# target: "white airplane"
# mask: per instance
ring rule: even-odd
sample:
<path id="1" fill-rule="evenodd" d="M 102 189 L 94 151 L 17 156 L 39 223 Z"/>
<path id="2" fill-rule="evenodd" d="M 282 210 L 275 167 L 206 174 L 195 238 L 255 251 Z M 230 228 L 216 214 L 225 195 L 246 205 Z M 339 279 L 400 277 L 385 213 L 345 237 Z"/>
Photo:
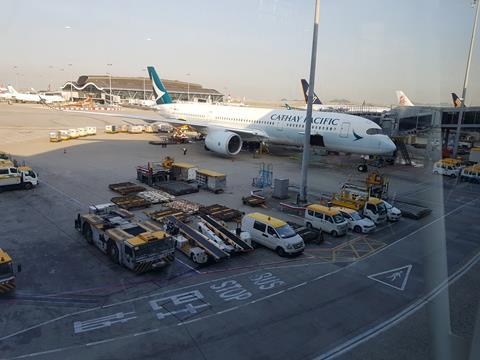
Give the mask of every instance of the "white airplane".
<path id="1" fill-rule="evenodd" d="M 171 98 L 153 67 L 147 67 L 156 99 L 155 110 L 170 123 L 188 125 L 205 135 L 205 147 L 209 150 L 223 155 L 232 156 L 240 152 L 244 140 L 251 141 L 262 141 L 275 144 L 303 146 L 305 134 L 305 111 L 264 108 L 242 107 L 203 103 L 173 103 Z M 328 150 L 360 154 L 364 155 L 389 154 L 396 150 L 396 146 L 388 136 L 382 134 L 382 130 L 380 126 L 370 120 L 357 116 L 342 113 L 314 112 L 312 116 L 311 136 L 310 143 L 315 146 L 321 146 Z"/>
<path id="2" fill-rule="evenodd" d="M 400 106 L 415 106 L 405 94 L 401 90 L 397 90 L 396 93 L 399 107 Z"/>
<path id="3" fill-rule="evenodd" d="M 337 111 L 353 113 L 376 113 L 380 114 L 391 110 L 391 108 L 382 106 L 363 105 L 345 104 L 323 104 L 314 91 L 313 98 L 313 110 L 318 111 Z M 306 104 L 308 99 L 308 94 L 309 84 L 305 79 L 301 79 L 303 93 L 305 100 Z"/>
<path id="4" fill-rule="evenodd" d="M 17 92 L 13 87 L 9 85 L 7 88 L 12 97 L 13 100 L 15 100 L 23 102 L 42 102 L 46 103 L 61 102 L 66 100 L 61 96 L 55 95 L 34 94 L 22 93 Z"/>
<path id="5" fill-rule="evenodd" d="M 284 145 L 302 146 L 305 138 L 305 111 L 279 109 L 229 106 L 220 104 L 198 103 L 193 102 L 181 103 L 174 103 L 153 67 L 148 67 L 149 76 L 152 82 L 156 105 L 152 108 L 163 118 L 123 114 L 101 113 L 96 114 L 140 120 L 150 123 L 161 122 L 167 122 L 174 125 L 188 125 L 205 136 L 205 149 L 222 155 L 231 156 L 237 155 L 241 151 L 243 141 L 256 141 Z M 310 142 L 312 146 L 319 146 L 328 150 L 366 155 L 389 154 L 396 150 L 396 146 L 390 138 L 382 133 L 381 127 L 368 119 L 353 115 L 335 112 L 313 112 Z"/>

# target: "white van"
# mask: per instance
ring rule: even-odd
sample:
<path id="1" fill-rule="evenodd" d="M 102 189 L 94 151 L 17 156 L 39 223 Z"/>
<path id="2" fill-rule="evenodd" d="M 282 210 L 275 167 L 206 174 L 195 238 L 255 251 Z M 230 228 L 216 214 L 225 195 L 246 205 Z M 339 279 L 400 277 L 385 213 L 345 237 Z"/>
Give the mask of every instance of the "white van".
<path id="1" fill-rule="evenodd" d="M 332 209 L 336 209 L 341 212 L 344 218 L 347 220 L 349 229 L 359 233 L 368 233 L 373 231 L 376 227 L 375 223 L 370 219 L 363 216 L 355 210 L 349 208 L 343 207 L 332 207 Z"/>
<path id="2" fill-rule="evenodd" d="M 461 168 L 457 167 L 452 164 L 445 163 L 441 162 L 436 162 L 433 167 L 433 173 L 452 177 L 458 177 L 460 173 L 461 169 Z"/>
<path id="3" fill-rule="evenodd" d="M 401 210 L 395 207 L 389 203 L 384 200 L 382 201 L 384 202 L 387 212 L 387 220 L 392 222 L 397 221 L 399 220 L 402 214 Z"/>
<path id="4" fill-rule="evenodd" d="M 245 215 L 242 220 L 241 231 L 250 233 L 252 241 L 276 251 L 279 256 L 298 254 L 301 253 L 306 248 L 303 240 L 286 222 L 261 213 L 250 213 L 252 214 Z"/>
<path id="5" fill-rule="evenodd" d="M 348 223 L 340 212 L 336 209 L 322 205 L 317 204 L 313 204 L 306 207 L 305 212 L 305 217 L 304 221 L 306 227 L 311 228 L 319 229 L 336 237 L 337 236 L 345 235 L 347 231 L 348 227 Z"/>

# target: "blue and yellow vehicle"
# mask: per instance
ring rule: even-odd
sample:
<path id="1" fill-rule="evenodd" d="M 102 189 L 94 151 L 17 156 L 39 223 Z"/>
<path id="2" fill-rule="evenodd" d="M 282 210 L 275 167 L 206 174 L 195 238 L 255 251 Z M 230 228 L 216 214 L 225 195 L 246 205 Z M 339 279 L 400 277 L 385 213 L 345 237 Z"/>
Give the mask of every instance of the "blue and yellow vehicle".
<path id="1" fill-rule="evenodd" d="M 12 259 L 8 254 L 8 253 L 0 248 L 0 294 L 8 292 L 14 290 L 16 286 L 15 279 L 15 275 L 13 269 L 13 263 Z"/>

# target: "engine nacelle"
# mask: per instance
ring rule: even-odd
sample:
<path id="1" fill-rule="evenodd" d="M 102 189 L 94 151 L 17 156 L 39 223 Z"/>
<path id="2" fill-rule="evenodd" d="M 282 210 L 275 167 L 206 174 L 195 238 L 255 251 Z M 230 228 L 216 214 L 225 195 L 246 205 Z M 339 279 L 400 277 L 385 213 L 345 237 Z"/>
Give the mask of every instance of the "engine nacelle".
<path id="1" fill-rule="evenodd" d="M 205 145 L 207 149 L 220 154 L 225 155 L 232 156 L 238 154 L 242 148 L 242 141 L 241 137 L 237 134 L 233 132 L 229 131 L 216 131 L 208 133 L 205 139 Z"/>

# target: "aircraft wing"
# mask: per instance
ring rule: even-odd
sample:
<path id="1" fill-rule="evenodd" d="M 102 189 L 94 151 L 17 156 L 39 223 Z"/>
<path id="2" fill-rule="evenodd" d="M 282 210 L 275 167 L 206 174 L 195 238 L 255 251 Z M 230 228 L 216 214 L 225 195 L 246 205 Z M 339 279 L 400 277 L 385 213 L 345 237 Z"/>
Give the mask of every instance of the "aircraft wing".
<path id="1" fill-rule="evenodd" d="M 192 120 L 187 121 L 179 119 L 166 118 L 154 115 L 150 116 L 129 114 L 113 113 L 105 113 L 86 111 L 64 110 L 62 111 L 68 112 L 85 114 L 107 116 L 120 118 L 131 125 L 135 125 L 124 119 L 140 120 L 150 124 L 162 122 L 180 126 L 183 125 L 187 125 L 201 133 L 206 134 L 210 131 L 230 131 L 236 133 L 244 139 L 247 138 L 252 138 L 258 140 L 267 140 L 268 136 L 264 131 L 256 129 L 242 128 L 226 127 L 218 125 L 207 125 L 204 121 Z"/>

